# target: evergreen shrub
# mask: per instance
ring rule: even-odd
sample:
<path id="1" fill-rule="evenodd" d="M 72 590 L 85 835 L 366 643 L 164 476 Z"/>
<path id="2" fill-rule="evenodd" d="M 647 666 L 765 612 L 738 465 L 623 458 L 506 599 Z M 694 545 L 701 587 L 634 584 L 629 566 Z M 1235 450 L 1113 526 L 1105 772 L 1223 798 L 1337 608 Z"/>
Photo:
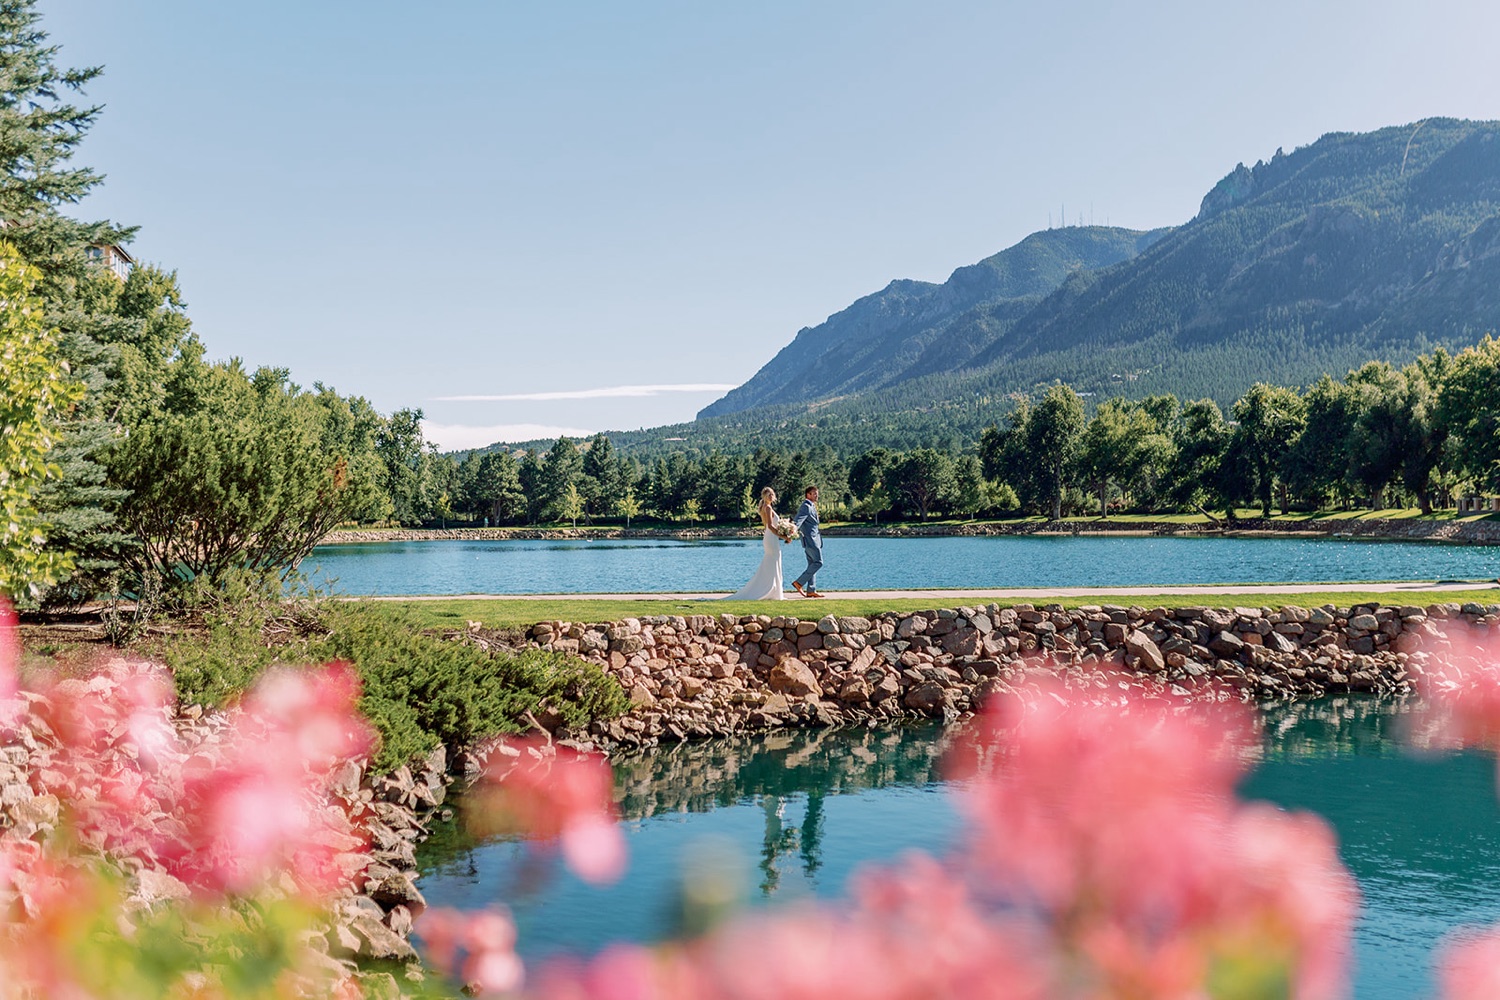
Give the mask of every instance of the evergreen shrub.
<path id="1" fill-rule="evenodd" d="M 353 663 L 364 683 L 359 706 L 380 734 L 373 765 L 379 770 L 391 769 L 440 745 L 455 749 L 492 735 L 519 732 L 529 727 L 525 715 L 550 709 L 572 728 L 621 714 L 628 705 L 624 690 L 600 668 L 575 657 L 538 650 L 487 650 L 475 644 L 444 639 L 424 632 L 415 617 L 402 609 L 325 600 L 280 601 L 226 600 L 203 612 L 201 628 L 154 645 L 153 653 L 173 669 L 179 699 L 185 704 L 222 705 L 239 697 L 269 664 L 320 664 L 335 660 Z"/>

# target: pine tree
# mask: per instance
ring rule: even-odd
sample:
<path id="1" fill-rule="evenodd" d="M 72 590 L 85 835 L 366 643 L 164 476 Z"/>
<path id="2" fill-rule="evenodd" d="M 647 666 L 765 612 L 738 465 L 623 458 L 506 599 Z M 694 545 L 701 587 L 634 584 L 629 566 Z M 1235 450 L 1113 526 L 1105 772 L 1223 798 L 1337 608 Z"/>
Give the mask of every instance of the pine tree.
<path id="1" fill-rule="evenodd" d="M 57 64 L 58 47 L 49 45 L 33 0 L 0 0 L 0 225 L 23 259 L 40 273 L 37 291 L 44 303 L 46 323 L 58 330 L 57 353 L 88 393 L 68 416 L 59 415 L 57 442 L 49 459 L 62 473 L 37 496 L 38 507 L 55 527 L 52 544 L 76 553 L 76 577 L 65 576 L 47 598 L 53 601 L 86 592 L 111 568 L 129 539 L 114 527 L 114 511 L 122 493 L 107 486 L 99 457 L 120 435 L 118 420 L 105 409 L 103 392 L 120 355 L 113 342 L 130 335 L 138 325 L 101 307 L 97 291 L 116 279 L 89 261 L 89 246 L 127 242 L 134 231 L 105 221 L 82 222 L 63 215 L 61 209 L 77 203 L 103 179 L 91 169 L 69 163 L 100 111 L 100 106 L 75 104 L 69 99 L 102 73 L 101 67 L 62 69 Z"/>

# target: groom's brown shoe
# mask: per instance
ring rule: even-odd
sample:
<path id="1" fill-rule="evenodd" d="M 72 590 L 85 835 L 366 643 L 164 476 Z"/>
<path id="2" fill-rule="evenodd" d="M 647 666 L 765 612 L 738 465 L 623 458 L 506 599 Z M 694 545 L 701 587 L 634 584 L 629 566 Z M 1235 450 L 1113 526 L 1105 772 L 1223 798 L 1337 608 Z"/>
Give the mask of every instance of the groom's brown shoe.
<path id="1" fill-rule="evenodd" d="M 808 595 L 803 589 L 801 583 L 793 580 L 792 586 L 797 593 L 806 598 Z"/>

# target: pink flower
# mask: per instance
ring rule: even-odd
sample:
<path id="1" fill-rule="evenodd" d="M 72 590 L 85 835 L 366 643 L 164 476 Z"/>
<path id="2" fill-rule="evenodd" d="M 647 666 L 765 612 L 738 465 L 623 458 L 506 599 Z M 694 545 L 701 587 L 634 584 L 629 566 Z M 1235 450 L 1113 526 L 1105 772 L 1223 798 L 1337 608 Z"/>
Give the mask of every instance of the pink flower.
<path id="1" fill-rule="evenodd" d="M 417 925 L 428 959 L 440 972 L 451 975 L 457 966 L 463 981 L 477 988 L 479 995 L 490 996 L 513 992 L 519 988 L 524 977 L 524 968 L 514 949 L 517 932 L 508 913 L 497 908 L 469 914 L 449 909 L 428 909 L 419 919 Z M 460 966 L 460 951 L 465 955 Z"/>
<path id="2" fill-rule="evenodd" d="M 14 702 L 19 689 L 18 669 L 20 654 L 17 618 L 10 604 L 0 598 L 0 725 L 7 725 L 15 718 L 19 708 Z"/>
<path id="3" fill-rule="evenodd" d="M 625 868 L 625 848 L 612 798 L 613 778 L 608 764 L 601 756 L 581 753 L 573 749 L 528 740 L 501 751 L 489 767 L 476 796 L 476 825 L 482 829 L 518 833 L 538 841 L 558 843 L 569 867 L 582 878 L 595 884 L 616 880 Z"/>
<path id="4" fill-rule="evenodd" d="M 979 873 L 1007 904 L 1035 917 L 1053 938 L 1057 954 L 1078 954 L 1118 996 L 1197 997 L 1217 962 L 1248 954 L 1285 969 L 1303 998 L 1335 995 L 1342 978 L 1358 894 L 1338 859 L 1331 831 L 1321 819 L 1237 803 L 1233 789 L 1252 746 L 1249 718 L 1237 710 L 1214 712 L 1135 700 L 1109 707 L 1070 702 L 1045 689 L 999 707 L 989 732 L 967 748 L 959 772 L 972 777 L 965 799 L 976 826 L 969 853 Z"/>
<path id="5" fill-rule="evenodd" d="M 1493 1000 L 1500 995 L 1500 928 L 1492 928 L 1478 937 L 1449 939 L 1440 950 L 1436 963 L 1441 997 L 1445 1000 Z"/>
<path id="6" fill-rule="evenodd" d="M 351 670 L 340 663 L 316 670 L 279 671 L 264 678 L 235 714 L 228 736 L 215 757 L 194 757 L 184 771 L 183 788 L 185 835 L 169 854 L 174 873 L 189 884 L 212 891 L 245 891 L 279 870 L 289 870 L 305 888 L 318 893 L 330 892 L 343 881 L 335 862 L 339 829 L 332 826 L 324 791 L 327 771 L 337 760 L 366 752 L 371 732 L 357 713 L 358 683 Z"/>
<path id="7" fill-rule="evenodd" d="M 1421 690 L 1428 700 L 1427 709 L 1412 720 L 1412 740 L 1419 745 L 1455 749 L 1471 747 L 1500 750 L 1500 637 L 1478 632 L 1460 621 L 1425 639 L 1420 651 L 1427 661 Z"/>

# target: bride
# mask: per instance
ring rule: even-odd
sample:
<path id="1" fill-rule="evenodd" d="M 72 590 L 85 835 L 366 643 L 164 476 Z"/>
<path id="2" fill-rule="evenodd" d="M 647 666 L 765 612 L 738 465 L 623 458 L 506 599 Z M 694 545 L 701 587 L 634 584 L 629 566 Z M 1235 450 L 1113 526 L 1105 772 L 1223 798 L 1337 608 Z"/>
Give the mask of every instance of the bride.
<path id="1" fill-rule="evenodd" d="M 763 526 L 763 557 L 756 571 L 747 584 L 737 592 L 728 596 L 725 600 L 783 600 L 781 546 L 785 543 L 774 529 L 782 520 L 773 509 L 777 494 L 768 486 L 761 491 L 761 499 L 758 510 Z"/>

